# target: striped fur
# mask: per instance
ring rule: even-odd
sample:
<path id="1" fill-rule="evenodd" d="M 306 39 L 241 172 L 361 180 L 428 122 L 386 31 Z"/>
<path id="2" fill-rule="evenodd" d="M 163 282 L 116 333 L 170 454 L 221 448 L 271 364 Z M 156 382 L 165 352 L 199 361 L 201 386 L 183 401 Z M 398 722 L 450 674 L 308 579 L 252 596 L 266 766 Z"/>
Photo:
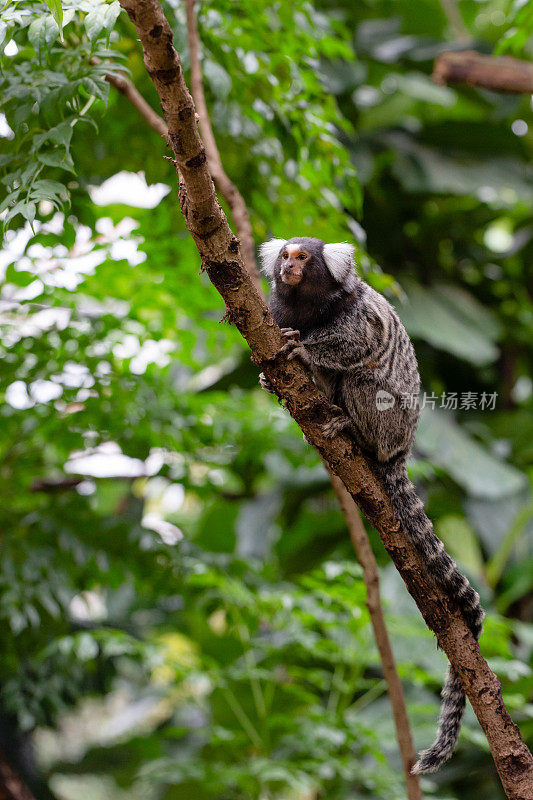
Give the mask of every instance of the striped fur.
<path id="1" fill-rule="evenodd" d="M 360 280 L 351 264 L 349 247 L 345 243 L 325 246 L 320 239 L 296 238 L 287 241 L 274 240 L 262 248 L 266 271 L 273 282 L 270 304 L 275 319 L 281 327 L 300 331 L 300 340 L 295 351 L 311 368 L 315 382 L 346 414 L 337 427 L 329 425 L 329 435 L 347 425 L 372 464 L 384 485 L 403 528 L 422 557 L 436 584 L 458 604 L 466 622 L 476 638 L 480 636 L 484 616 L 478 595 L 458 569 L 436 534 L 413 485 L 407 475 L 406 460 L 412 446 L 418 420 L 418 404 L 406 407 L 402 400 L 405 395 L 419 396 L 420 386 L 416 357 L 407 333 L 393 308 L 384 297 Z M 423 753 L 412 771 L 421 773 L 434 771 L 451 756 L 458 738 L 465 702 L 464 691 L 456 675 L 449 672 L 443 692 L 437 737 L 433 745 Z M 306 263 L 304 277 L 297 286 L 288 286 L 280 278 L 282 254 L 288 243 L 297 243 L 312 256 Z M 381 408 L 377 400 L 379 396 L 387 398 L 387 405 Z M 268 389 L 268 385 L 263 377 L 262 385 Z"/>
<path id="2" fill-rule="evenodd" d="M 430 748 L 420 753 L 419 760 L 411 770 L 412 774 L 425 774 L 434 772 L 451 757 L 455 748 L 459 734 L 465 706 L 465 694 L 459 679 L 450 668 L 442 693 L 442 702 L 438 725 L 436 740 Z"/>
<path id="3" fill-rule="evenodd" d="M 484 613 L 481 607 L 479 596 L 466 579 L 459 571 L 453 559 L 446 553 L 443 543 L 436 535 L 413 485 L 408 478 L 404 460 L 400 459 L 392 464 L 376 464 L 376 470 L 386 488 L 402 526 L 425 561 L 436 583 L 458 603 L 465 620 L 476 639 L 480 636 L 483 625 Z M 412 773 L 432 773 L 451 757 L 458 739 L 465 705 L 465 693 L 459 680 L 453 671 L 449 670 L 442 694 L 442 701 L 436 740 L 430 748 L 420 753 L 419 760 L 413 768 Z"/>

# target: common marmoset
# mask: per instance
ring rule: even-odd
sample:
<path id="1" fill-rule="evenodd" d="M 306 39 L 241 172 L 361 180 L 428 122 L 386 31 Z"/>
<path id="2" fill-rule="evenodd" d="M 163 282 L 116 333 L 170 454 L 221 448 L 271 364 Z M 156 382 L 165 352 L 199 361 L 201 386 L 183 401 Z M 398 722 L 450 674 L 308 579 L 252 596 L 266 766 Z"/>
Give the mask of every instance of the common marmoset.
<path id="1" fill-rule="evenodd" d="M 325 434 L 331 436 L 347 427 L 385 486 L 399 520 L 423 559 L 436 583 L 459 603 L 466 622 L 475 637 L 480 638 L 484 616 L 479 596 L 460 572 L 436 535 L 406 470 L 406 459 L 411 449 L 419 416 L 418 403 L 401 401 L 404 396 L 418 398 L 420 383 L 416 358 L 412 344 L 396 312 L 386 299 L 357 276 L 352 245 L 345 243 L 327 244 L 316 238 L 298 237 L 287 240 L 272 239 L 261 246 L 262 269 L 271 281 L 270 307 L 275 320 L 282 329 L 286 342 L 283 348 L 291 358 L 299 357 L 310 369 L 316 384 L 344 413 L 326 427 Z M 442 694 L 442 702 L 436 741 L 422 753 L 412 772 L 433 772 L 451 756 L 457 741 L 465 705 L 464 691 L 455 673 L 450 668 Z M 262 373 L 261 384 L 267 391 L 274 391 Z"/>

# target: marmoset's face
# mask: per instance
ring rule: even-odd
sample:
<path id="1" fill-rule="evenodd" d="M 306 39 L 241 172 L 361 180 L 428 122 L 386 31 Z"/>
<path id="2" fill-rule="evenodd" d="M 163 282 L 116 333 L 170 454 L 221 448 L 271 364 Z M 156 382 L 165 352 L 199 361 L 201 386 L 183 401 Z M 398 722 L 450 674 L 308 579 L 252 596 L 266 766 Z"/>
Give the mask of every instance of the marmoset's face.
<path id="1" fill-rule="evenodd" d="M 297 286 L 303 279 L 306 267 L 312 256 L 304 247 L 297 243 L 287 243 L 284 247 L 281 253 L 281 264 L 280 275 L 282 282 L 290 286 Z"/>
<path id="2" fill-rule="evenodd" d="M 280 289 L 297 289 L 297 295 L 322 294 L 326 296 L 333 290 L 338 287 L 324 260 L 323 253 L 324 244 L 321 240 L 310 237 L 294 237 L 283 244 L 277 257 L 273 271 L 275 282 Z"/>

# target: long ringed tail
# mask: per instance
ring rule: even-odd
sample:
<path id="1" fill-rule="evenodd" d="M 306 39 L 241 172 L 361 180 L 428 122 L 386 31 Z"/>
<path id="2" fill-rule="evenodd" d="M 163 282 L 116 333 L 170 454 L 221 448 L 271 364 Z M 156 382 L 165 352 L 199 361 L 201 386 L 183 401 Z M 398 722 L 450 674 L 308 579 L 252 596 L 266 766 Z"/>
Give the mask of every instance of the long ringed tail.
<path id="1" fill-rule="evenodd" d="M 395 511 L 404 529 L 428 566 L 429 570 L 437 585 L 458 602 L 464 619 L 477 640 L 482 632 L 484 614 L 478 593 L 473 589 L 465 576 L 460 573 L 454 561 L 445 550 L 443 543 L 434 532 L 432 523 L 424 512 L 423 504 L 407 474 L 405 459 L 401 457 L 385 464 L 374 463 L 379 476 L 387 490 Z M 465 693 L 457 676 L 450 667 L 442 694 L 442 701 L 436 738 L 432 746 L 420 754 L 419 760 L 412 769 L 412 773 L 428 773 L 436 771 L 453 754 L 459 734 L 465 705 Z"/>

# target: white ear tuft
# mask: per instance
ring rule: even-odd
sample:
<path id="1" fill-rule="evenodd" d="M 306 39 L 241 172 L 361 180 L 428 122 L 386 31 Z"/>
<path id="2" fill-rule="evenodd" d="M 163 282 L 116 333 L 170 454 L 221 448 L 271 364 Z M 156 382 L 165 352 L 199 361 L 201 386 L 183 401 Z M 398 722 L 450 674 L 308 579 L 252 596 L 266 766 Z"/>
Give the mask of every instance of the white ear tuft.
<path id="1" fill-rule="evenodd" d="M 348 290 L 352 289 L 355 282 L 356 274 L 356 268 L 354 256 L 355 250 L 354 246 L 346 242 L 325 244 L 323 250 L 323 256 L 327 267 L 334 279 Z"/>
<path id="2" fill-rule="evenodd" d="M 264 272 L 267 277 L 271 278 L 273 277 L 275 265 L 280 252 L 287 240 L 279 239 L 272 239 L 262 244 L 259 249 L 261 261 L 262 262 L 261 271 Z"/>

